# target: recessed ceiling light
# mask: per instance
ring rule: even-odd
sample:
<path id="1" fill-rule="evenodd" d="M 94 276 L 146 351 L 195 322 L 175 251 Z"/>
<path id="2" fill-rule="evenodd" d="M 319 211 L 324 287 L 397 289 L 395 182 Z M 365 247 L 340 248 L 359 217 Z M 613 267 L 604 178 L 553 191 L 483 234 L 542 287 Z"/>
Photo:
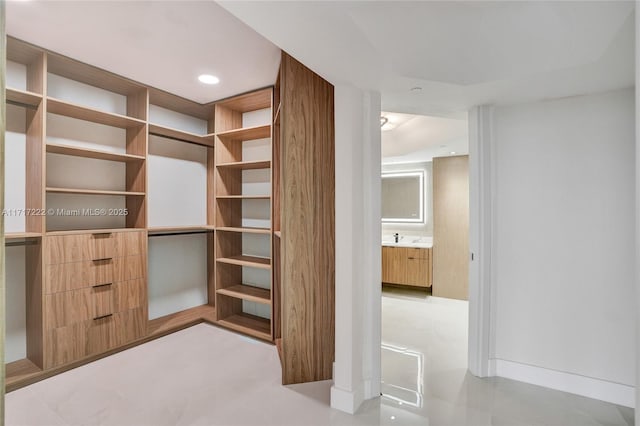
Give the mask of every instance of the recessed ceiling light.
<path id="1" fill-rule="evenodd" d="M 218 84 L 220 80 L 219 79 L 218 77 L 208 74 L 203 74 L 198 77 L 199 81 L 205 84 L 214 85 L 214 84 Z"/>
<path id="2" fill-rule="evenodd" d="M 457 153 L 455 151 L 451 151 L 450 153 L 451 155 L 455 155 Z"/>

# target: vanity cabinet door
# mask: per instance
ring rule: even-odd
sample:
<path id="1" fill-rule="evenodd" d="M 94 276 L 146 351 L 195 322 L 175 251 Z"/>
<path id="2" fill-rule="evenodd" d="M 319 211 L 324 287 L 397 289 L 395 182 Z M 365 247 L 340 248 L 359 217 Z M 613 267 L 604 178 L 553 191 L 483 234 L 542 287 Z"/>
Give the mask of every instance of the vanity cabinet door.
<path id="1" fill-rule="evenodd" d="M 431 284 L 429 270 L 429 250 L 420 248 L 408 248 L 407 271 L 407 284 L 410 285 L 422 287 L 429 287 Z"/>
<path id="2" fill-rule="evenodd" d="M 407 267 L 408 257 L 406 248 L 398 247 L 382 247 L 382 281 L 387 283 L 400 284 L 407 284 Z"/>

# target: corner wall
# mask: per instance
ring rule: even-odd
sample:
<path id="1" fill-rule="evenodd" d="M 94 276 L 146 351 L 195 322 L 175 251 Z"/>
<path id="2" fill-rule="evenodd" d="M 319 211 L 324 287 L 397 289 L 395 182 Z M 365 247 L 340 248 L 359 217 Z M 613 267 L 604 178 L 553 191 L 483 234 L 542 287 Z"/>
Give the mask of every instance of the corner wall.
<path id="1" fill-rule="evenodd" d="M 495 108 L 493 121 L 495 157 L 495 203 L 492 260 L 494 264 L 494 346 L 491 355 L 493 372 L 498 375 L 629 406 L 635 405 L 636 364 L 635 213 L 635 118 L 633 89 L 613 92 Z"/>

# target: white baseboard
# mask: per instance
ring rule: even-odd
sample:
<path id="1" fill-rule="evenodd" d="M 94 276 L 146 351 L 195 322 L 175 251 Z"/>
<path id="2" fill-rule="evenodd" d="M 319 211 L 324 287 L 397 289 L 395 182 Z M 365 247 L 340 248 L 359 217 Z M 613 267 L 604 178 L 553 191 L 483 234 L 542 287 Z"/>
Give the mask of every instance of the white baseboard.
<path id="1" fill-rule="evenodd" d="M 362 390 L 356 391 L 350 391 L 338 388 L 334 384 L 331 388 L 331 407 L 350 414 L 354 414 L 358 409 L 364 400 L 364 393 Z"/>
<path id="2" fill-rule="evenodd" d="M 498 376 L 583 396 L 608 402 L 628 407 L 635 408 L 635 387 L 565 372 L 499 359 L 490 359 L 489 374 L 493 376 Z"/>

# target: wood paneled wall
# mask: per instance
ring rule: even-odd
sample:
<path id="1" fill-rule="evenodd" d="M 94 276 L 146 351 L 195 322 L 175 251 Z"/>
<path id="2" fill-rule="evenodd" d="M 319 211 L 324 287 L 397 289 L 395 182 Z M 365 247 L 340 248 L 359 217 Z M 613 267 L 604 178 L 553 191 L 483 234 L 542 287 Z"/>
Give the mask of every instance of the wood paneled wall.
<path id="1" fill-rule="evenodd" d="M 335 350 L 335 169 L 334 90 L 333 86 L 290 56 L 283 52 L 281 66 L 281 135 L 282 181 L 281 185 L 282 237 L 282 316 L 283 384 L 331 379 Z"/>
<path id="2" fill-rule="evenodd" d="M 434 226 L 433 249 L 433 286 L 432 291 L 434 296 L 468 300 L 469 250 L 469 189 L 468 156 L 433 158 L 433 218 Z"/>

